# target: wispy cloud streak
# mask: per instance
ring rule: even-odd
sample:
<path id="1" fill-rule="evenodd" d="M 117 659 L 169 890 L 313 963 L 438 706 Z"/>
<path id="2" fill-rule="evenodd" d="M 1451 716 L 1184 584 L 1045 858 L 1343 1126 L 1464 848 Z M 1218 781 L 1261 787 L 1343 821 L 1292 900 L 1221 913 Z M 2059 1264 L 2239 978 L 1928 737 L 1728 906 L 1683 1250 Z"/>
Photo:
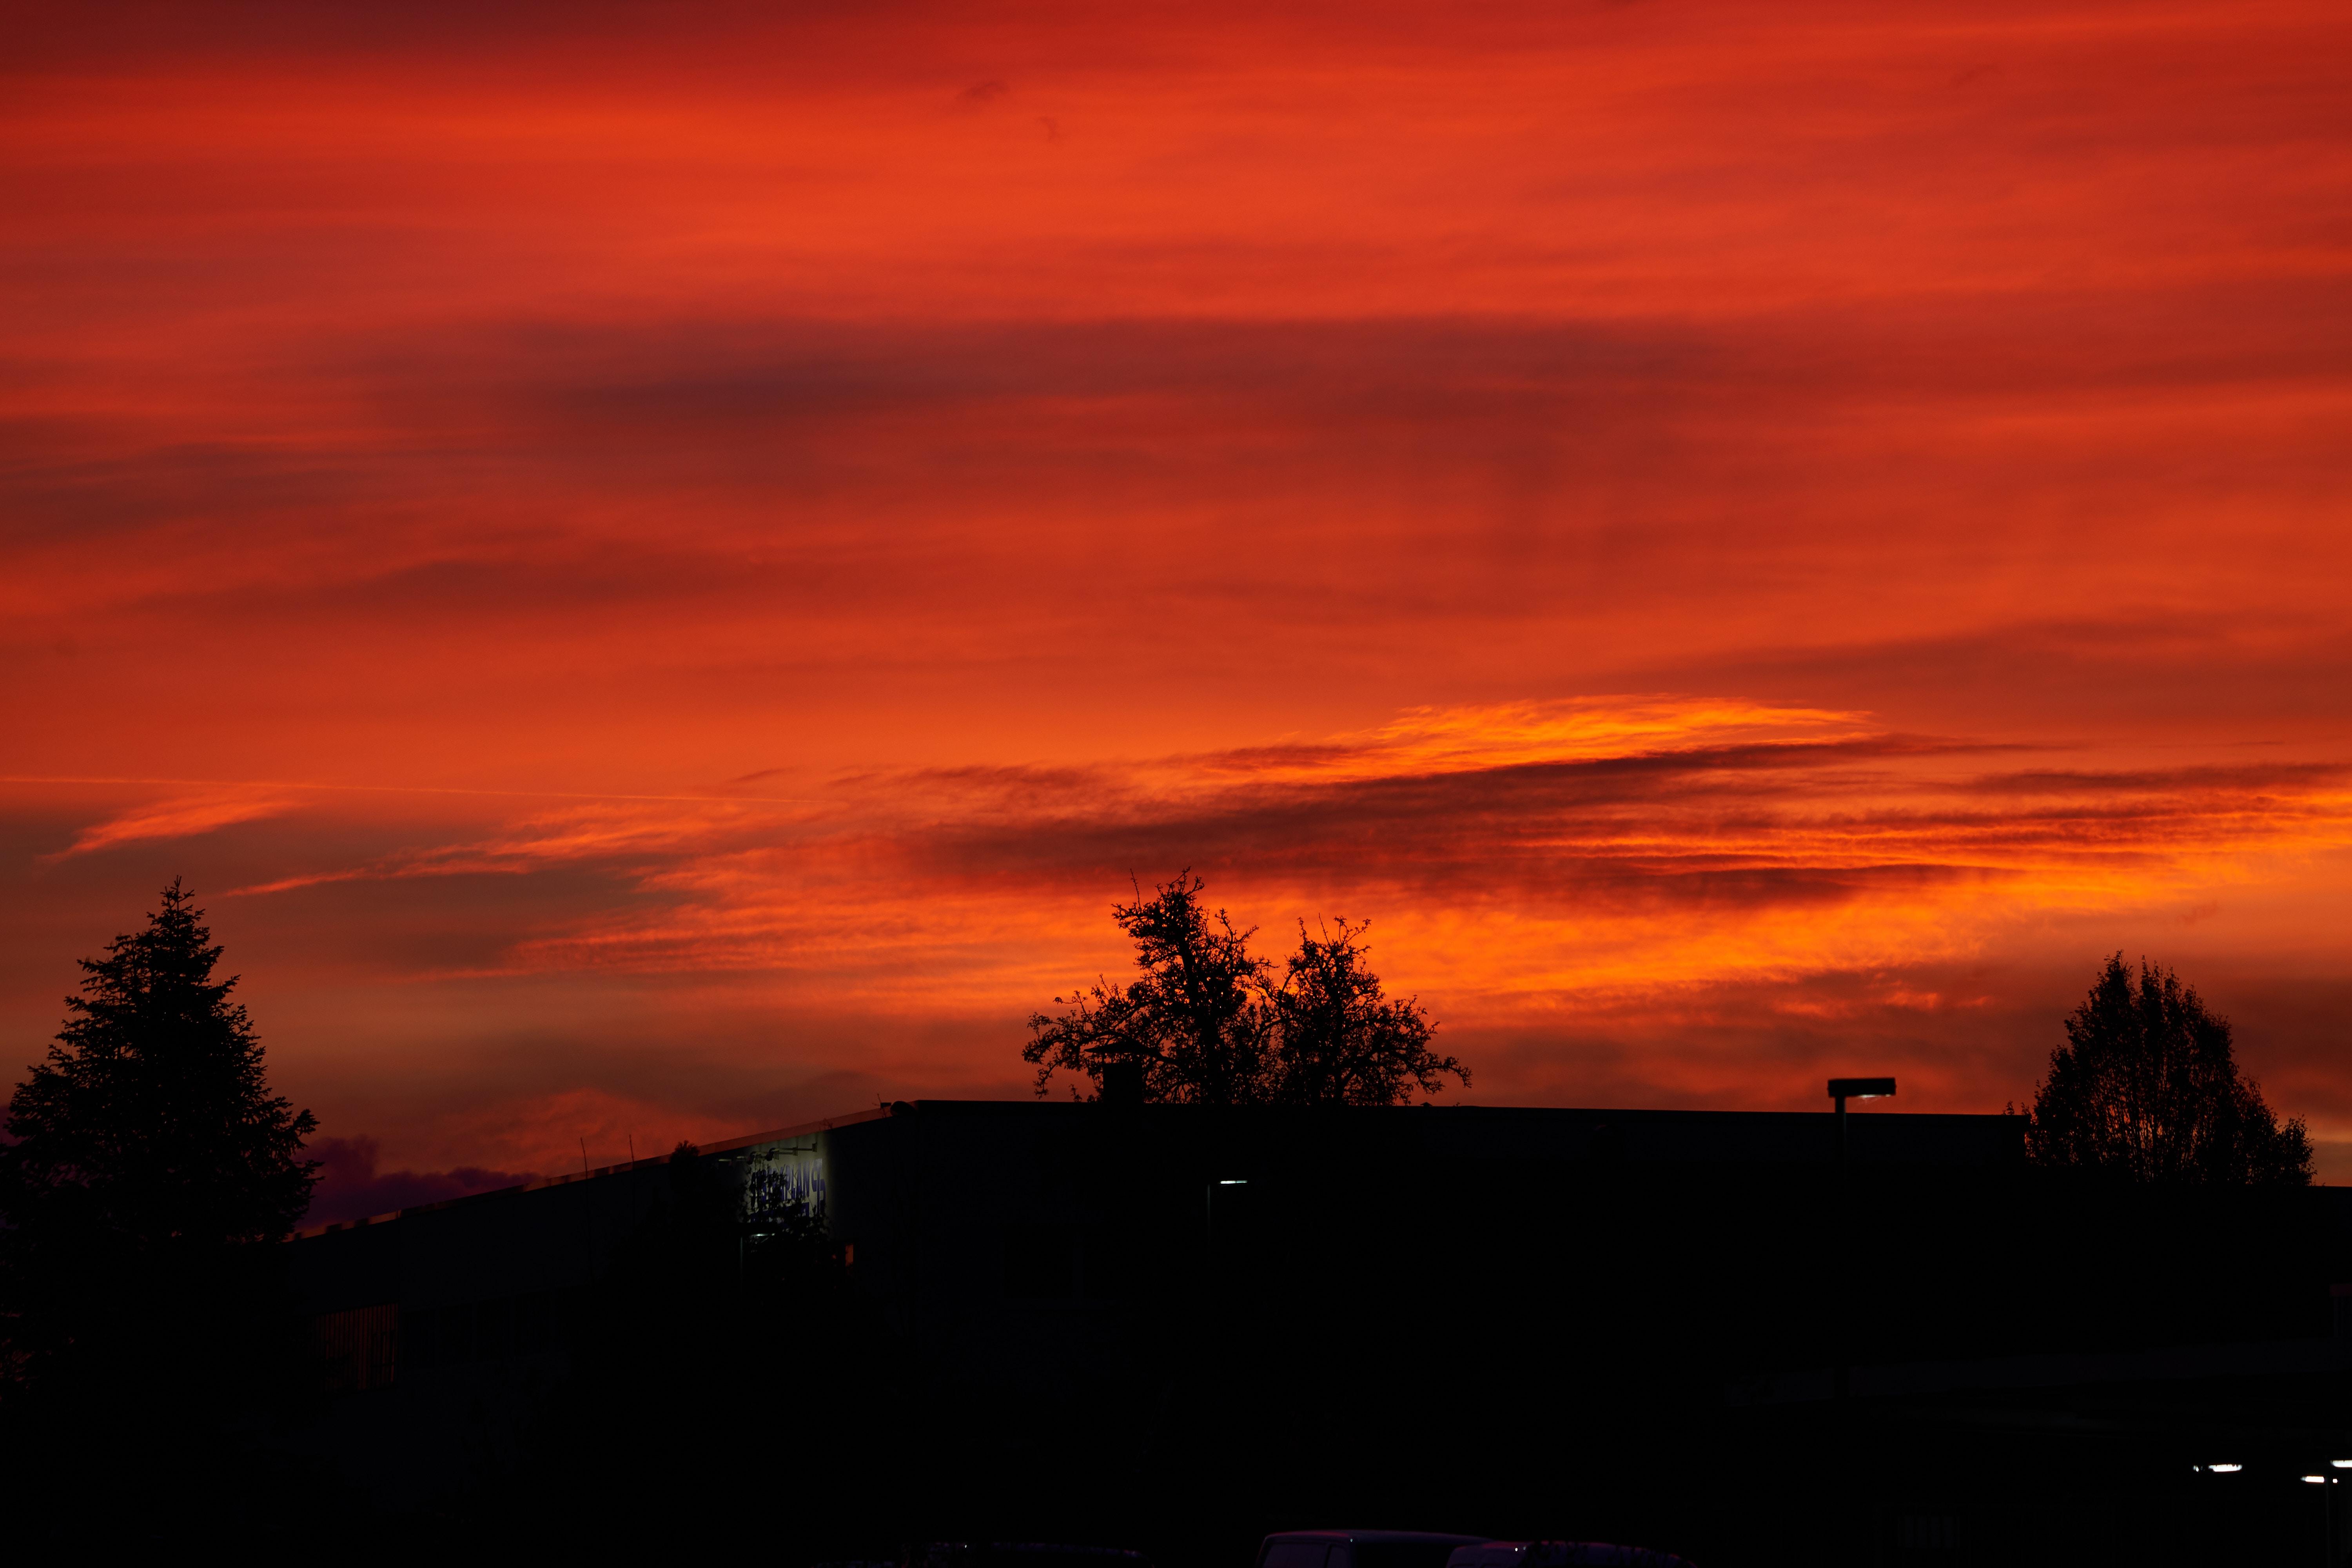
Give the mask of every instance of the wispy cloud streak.
<path id="1" fill-rule="evenodd" d="M 200 795 L 174 797 L 142 805 L 86 827 L 68 847 L 47 858 L 53 861 L 144 840 L 184 838 L 235 825 L 275 816 L 295 808 L 299 803 L 288 794 L 264 786 L 230 786 Z"/>
<path id="2" fill-rule="evenodd" d="M 498 970 L 751 971 L 834 964 L 872 973 L 901 962 L 910 942 L 963 954 L 932 967 L 990 992 L 992 964 L 1029 974 L 1043 950 L 1083 944 L 1075 912 L 1125 879 L 1194 865 L 1239 880 L 1257 902 L 1348 900 L 1416 921 L 1501 921 L 1590 947 L 1612 984 L 1685 981 L 1709 969 L 1690 952 L 1711 944 L 1715 969 L 1824 970 L 1877 962 L 1931 926 L 1938 952 L 1958 952 L 2027 910 L 2129 906 L 2230 878 L 2259 858 L 2352 847 L 2352 767 L 2308 763 L 2078 770 L 1998 766 L 2016 747 L 1873 731 L 1863 715 L 1660 697 L 1416 711 L 1371 731 L 1318 741 L 1076 768 L 934 769 L 853 775 L 835 784 L 827 808 L 793 817 L 727 806 L 618 803 L 529 817 L 493 836 L 254 886 L 257 894 L 340 879 L 527 875 L 558 867 L 592 867 L 643 895 L 639 913 L 541 931 L 511 944 Z M 1484 959 L 1477 984 L 1518 991 L 1563 981 L 1550 961 L 1513 980 L 1510 948 Z"/>

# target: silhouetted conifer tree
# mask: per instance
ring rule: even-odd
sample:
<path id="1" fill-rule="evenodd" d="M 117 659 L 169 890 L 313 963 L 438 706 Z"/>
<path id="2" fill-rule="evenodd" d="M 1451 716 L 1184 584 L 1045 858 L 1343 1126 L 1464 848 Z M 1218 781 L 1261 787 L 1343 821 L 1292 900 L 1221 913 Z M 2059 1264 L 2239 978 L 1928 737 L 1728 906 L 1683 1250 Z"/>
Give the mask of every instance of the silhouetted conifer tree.
<path id="1" fill-rule="evenodd" d="M 315 1175 L 299 1153 L 316 1121 L 268 1091 L 261 1050 L 244 1007 L 229 999 L 236 980 L 213 976 L 220 953 L 184 889 L 175 879 L 145 930 L 114 939 L 103 958 L 82 961 L 84 985 L 47 1058 L 12 1092 L 5 1124 L 14 1143 L 0 1152 L 0 1329 L 7 1339 L 0 1400 L 14 1439 L 55 1456 L 93 1441 L 112 1464 L 125 1510 L 156 1500 L 157 1476 L 201 1477 L 221 1424 L 294 1391 L 301 1365 L 276 1246 L 304 1215 Z M 87 1475 L 108 1468 L 85 1456 Z"/>
<path id="2" fill-rule="evenodd" d="M 2067 1043 L 2053 1049 L 2048 1076 L 2038 1087 L 2027 1120 L 2027 1152 L 2038 1164 L 2101 1170 L 2140 1182 L 2209 1184 L 2308 1184 L 2313 1179 L 2311 1145 L 2301 1120 L 2279 1121 L 2233 1061 L 2231 1029 L 2169 971 L 2142 963 L 2136 974 L 2116 953 L 2108 960 L 2085 1000 L 2065 1021 Z"/>

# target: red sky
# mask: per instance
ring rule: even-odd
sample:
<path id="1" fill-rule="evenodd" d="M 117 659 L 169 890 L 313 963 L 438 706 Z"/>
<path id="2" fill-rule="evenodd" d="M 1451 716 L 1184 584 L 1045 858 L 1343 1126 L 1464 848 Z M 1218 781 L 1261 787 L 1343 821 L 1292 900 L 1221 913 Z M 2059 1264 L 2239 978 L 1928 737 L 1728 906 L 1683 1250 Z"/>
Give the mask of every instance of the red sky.
<path id="1" fill-rule="evenodd" d="M 0 623 L 8 782 L 0 785 L 0 1025 L 28 1062 L 57 1026 L 74 968 L 184 873 L 241 973 L 280 1088 L 394 1167 L 541 1171 L 913 1096 L 1025 1094 L 1024 1016 L 1125 959 L 1108 904 L 1189 864 L 1274 946 L 1302 914 L 1370 918 L 1381 972 L 1429 1005 L 1485 1102 L 1812 1107 L 1830 1071 L 1895 1072 L 1905 1109 L 1990 1110 L 2028 1095 L 2067 1010 L 2109 951 L 2171 963 L 2238 1026 L 2242 1058 L 2352 1181 L 2352 99 L 2341 87 L 2352 13 L 2323 4 L 1264 5 L 83 5 L 19 24 L 0 71 Z"/>

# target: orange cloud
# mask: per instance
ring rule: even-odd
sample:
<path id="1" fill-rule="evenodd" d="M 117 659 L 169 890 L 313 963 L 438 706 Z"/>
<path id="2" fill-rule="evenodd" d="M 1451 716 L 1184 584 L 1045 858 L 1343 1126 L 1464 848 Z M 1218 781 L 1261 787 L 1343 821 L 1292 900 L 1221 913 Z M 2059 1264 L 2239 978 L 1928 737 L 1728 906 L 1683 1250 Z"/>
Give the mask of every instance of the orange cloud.
<path id="1" fill-rule="evenodd" d="M 486 973 L 609 969 L 673 972 L 827 968 L 877 973 L 919 964 L 945 1005 L 1034 984 L 1052 950 L 1088 944 L 1105 890 L 1130 869 L 1159 877 L 1186 864 L 1233 868 L 1264 900 L 1370 901 L 1465 996 L 1659 989 L 1744 974 L 1788 974 L 1966 956 L 2000 930 L 2050 913 L 2146 907 L 2263 877 L 2278 860 L 2352 848 L 2352 768 L 2332 763 L 2018 769 L 2016 749 L 1876 733 L 1860 715 L 1659 696 L 1419 710 L 1367 731 L 1319 741 L 1072 770 L 937 770 L 845 778 L 824 809 L 619 802 L 530 816 L 491 837 L 287 879 L 255 893 L 352 878 L 523 876 L 565 863 L 593 867 L 640 889 L 642 913 L 559 926 L 514 943 Z"/>
<path id="2" fill-rule="evenodd" d="M 84 828 L 69 847 L 47 858 L 52 860 L 87 854 L 141 840 L 179 838 L 206 833 L 235 824 L 266 819 L 297 808 L 298 801 L 281 792 L 232 788 L 206 794 L 172 798 L 144 804 Z"/>
<path id="3" fill-rule="evenodd" d="M 1101 914 L 1126 878 L 1192 865 L 1270 936 L 1315 910 L 1373 917 L 1382 972 L 1436 1005 L 1493 1095 L 1773 1104 L 1842 1050 L 1898 1064 L 1925 1102 L 1983 1108 L 2021 1093 L 2084 963 L 2118 945 L 2173 958 L 2233 1014 L 2265 1080 L 2352 1138 L 2352 1080 L 2332 1061 L 2352 976 L 2334 931 L 2345 892 L 2352 339 L 2340 5 L 1754 5 L 1187 7 L 908 4 L 814 12 L 729 5 L 404 6 L 395 24 L 348 7 L 99 0 L 26 21 L 0 61 L 0 266 L 15 305 L 0 332 L 1 874 L 10 881 L 0 1021 L 37 1042 L 71 967 L 178 871 L 207 894 L 289 1081 L 396 1169 L 555 1167 L 565 1119 L 606 1128 L 612 1105 L 734 1131 L 903 1092 L 1022 1090 L 1008 1054 L 1028 1005 L 1123 957 Z M 533 1148 L 484 1149 L 512 1107 Z"/>

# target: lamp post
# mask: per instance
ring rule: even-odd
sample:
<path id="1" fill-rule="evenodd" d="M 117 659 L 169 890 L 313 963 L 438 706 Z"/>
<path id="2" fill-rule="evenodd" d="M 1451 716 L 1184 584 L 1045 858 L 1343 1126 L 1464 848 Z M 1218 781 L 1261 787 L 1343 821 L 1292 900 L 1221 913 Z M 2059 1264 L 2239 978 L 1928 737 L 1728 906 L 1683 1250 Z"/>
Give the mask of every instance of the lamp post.
<path id="1" fill-rule="evenodd" d="M 1895 1079 L 1891 1077 L 1833 1079 L 1828 1080 L 1828 1093 L 1834 1102 L 1839 1167 L 1842 1176 L 1847 1165 L 1848 1153 L 1846 1102 L 1850 1099 L 1892 1098 L 1896 1094 Z"/>
<path id="2" fill-rule="evenodd" d="M 1219 1179 L 1206 1184 L 1204 1201 L 1205 1216 L 1204 1237 L 1210 1269 L 1214 1272 L 1214 1201 L 1219 1188 L 1247 1186 L 1246 1179 Z"/>
<path id="3" fill-rule="evenodd" d="M 2323 1516 L 2323 1563 L 2326 1568 L 2343 1568 L 2344 1557 L 2338 1546 L 2336 1521 L 2339 1496 L 2347 1479 L 2352 1479 L 2352 1458 L 2330 1458 L 2325 1466 L 2299 1475 L 2301 1482 L 2320 1487 Z M 2231 1461 L 2194 1464 L 2191 1471 L 2200 1475 L 2236 1475 L 2247 1469 L 2243 1462 Z"/>
<path id="4" fill-rule="evenodd" d="M 1848 1163 L 1846 1101 L 1850 1099 L 1892 1098 L 1895 1093 L 1895 1081 L 1892 1077 L 1832 1079 L 1828 1081 L 1828 1093 L 1833 1100 L 1838 1150 L 1838 1177 L 1841 1186 L 1845 1183 Z M 1848 1352 L 1846 1318 L 1850 1290 L 1841 1290 L 1834 1322 L 1837 1338 L 1837 1353 L 1833 1374 L 1833 1398 L 1842 1403 L 1850 1397 L 1851 1371 Z M 1851 1256 L 1849 1252 L 1845 1268 L 1851 1269 Z"/>
<path id="5" fill-rule="evenodd" d="M 2304 1474 L 2299 1478 L 2303 1482 L 2320 1486 L 2323 1518 L 2323 1563 L 2326 1568 L 2338 1568 L 2334 1538 L 2334 1495 L 2336 1489 L 2336 1478 L 2324 1473 Z"/>
<path id="6" fill-rule="evenodd" d="M 2331 1459 L 2326 1471 L 2302 1475 L 2301 1481 L 2322 1487 L 2324 1563 L 2326 1568 L 2342 1568 L 2343 1555 L 2338 1546 L 2336 1522 L 2339 1494 L 2347 1472 L 2352 1472 L 2352 1459 Z"/>

